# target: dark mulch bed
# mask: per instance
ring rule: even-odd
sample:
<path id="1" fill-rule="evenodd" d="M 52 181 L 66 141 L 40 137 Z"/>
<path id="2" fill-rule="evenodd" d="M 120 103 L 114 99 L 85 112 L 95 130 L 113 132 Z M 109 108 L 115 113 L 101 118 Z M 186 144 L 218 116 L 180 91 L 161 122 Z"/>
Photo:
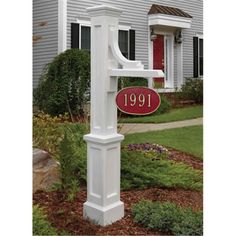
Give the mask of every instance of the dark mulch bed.
<path id="1" fill-rule="evenodd" d="M 183 207 L 190 207 L 195 210 L 203 210 L 203 199 L 202 192 L 182 189 L 173 189 L 157 188 L 158 187 L 141 190 L 134 190 L 121 192 L 121 199 L 125 205 L 125 216 L 120 220 L 106 227 L 101 227 L 83 219 L 83 204 L 86 200 L 86 190 L 81 190 L 73 201 L 67 201 L 65 193 L 60 191 L 49 192 L 37 191 L 33 196 L 33 200 L 34 204 L 38 204 L 43 207 L 52 225 L 60 231 L 65 231 L 73 235 L 145 235 L 149 234 L 156 235 L 166 235 L 156 231 L 151 231 L 133 222 L 133 218 L 131 214 L 131 206 L 143 199 L 146 199 L 154 201 L 171 201 Z M 169 159 L 175 162 L 182 162 L 197 169 L 202 169 L 202 161 L 188 154 L 177 151 L 173 149 L 169 149 L 170 152 Z"/>
<path id="2" fill-rule="evenodd" d="M 34 204 L 38 204 L 44 208 L 48 216 L 48 220 L 60 231 L 65 230 L 65 231 L 74 235 L 133 235 L 137 234 L 142 235 L 149 234 L 160 235 L 164 235 L 157 231 L 152 231 L 142 227 L 134 223 L 131 214 L 131 208 L 132 204 L 136 203 L 142 199 L 147 199 L 155 201 L 169 201 L 174 202 L 183 207 L 190 207 L 195 210 L 199 210 L 203 208 L 202 199 L 202 192 L 179 189 L 150 188 L 145 190 L 136 190 L 121 192 L 121 199 L 125 204 L 125 217 L 109 226 L 103 227 L 95 225 L 86 220 L 84 220 L 82 215 L 83 209 L 83 204 L 86 200 L 86 191 L 84 190 L 78 193 L 74 201 L 66 201 L 65 193 L 59 191 L 53 192 L 47 192 L 39 191 L 34 194 L 33 199 Z"/>

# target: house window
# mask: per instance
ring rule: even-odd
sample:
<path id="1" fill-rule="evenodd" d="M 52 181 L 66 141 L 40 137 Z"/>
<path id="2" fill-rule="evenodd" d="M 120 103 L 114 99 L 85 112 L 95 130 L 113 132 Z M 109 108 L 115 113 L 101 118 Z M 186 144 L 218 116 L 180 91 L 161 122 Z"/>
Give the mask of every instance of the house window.
<path id="1" fill-rule="evenodd" d="M 80 48 L 82 49 L 86 49 L 90 50 L 90 37 L 91 39 L 90 32 L 90 27 L 88 26 L 81 26 L 81 42 L 80 46 L 81 44 Z"/>
<path id="2" fill-rule="evenodd" d="M 199 68 L 200 66 L 199 71 L 199 75 L 202 76 L 203 76 L 203 39 L 200 38 L 199 41 Z"/>
<path id="3" fill-rule="evenodd" d="M 120 50 L 124 57 L 129 58 L 129 52 L 128 48 L 129 44 L 128 35 L 128 31 L 124 30 L 119 30 L 118 40 L 119 44 L 119 46 Z"/>
<path id="4" fill-rule="evenodd" d="M 201 37 L 193 37 L 193 68 L 193 77 L 202 77 L 203 75 L 203 38 Z"/>
<path id="5" fill-rule="evenodd" d="M 71 48 L 75 48 L 86 49 L 90 50 L 91 38 L 91 29 L 89 21 L 81 24 L 77 23 L 71 23 Z M 122 27 L 119 31 L 118 40 L 119 46 L 122 53 L 125 57 L 131 60 L 135 60 L 135 30 L 124 27 Z"/>

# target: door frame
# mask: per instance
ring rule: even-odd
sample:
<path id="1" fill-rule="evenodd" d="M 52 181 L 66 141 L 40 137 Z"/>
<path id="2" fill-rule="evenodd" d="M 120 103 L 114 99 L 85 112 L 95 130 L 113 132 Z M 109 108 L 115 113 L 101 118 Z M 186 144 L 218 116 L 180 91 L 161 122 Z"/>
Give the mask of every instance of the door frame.
<path id="1" fill-rule="evenodd" d="M 164 74 L 165 72 L 164 80 L 164 90 L 168 89 L 175 91 L 174 90 L 174 34 L 173 32 L 169 32 L 154 30 L 154 32 L 155 34 L 164 35 L 164 55 L 165 65 L 165 69 Z M 149 69 L 153 69 L 153 41 L 150 40 L 150 36 L 148 41 L 149 41 L 148 45 L 149 49 Z M 153 78 L 149 79 L 149 87 L 152 87 L 152 79 Z M 158 89 L 159 91 L 163 90 L 163 89 Z M 150 28 L 149 26 L 149 30 L 150 32 Z M 167 78 L 166 76 L 167 74 Z"/>

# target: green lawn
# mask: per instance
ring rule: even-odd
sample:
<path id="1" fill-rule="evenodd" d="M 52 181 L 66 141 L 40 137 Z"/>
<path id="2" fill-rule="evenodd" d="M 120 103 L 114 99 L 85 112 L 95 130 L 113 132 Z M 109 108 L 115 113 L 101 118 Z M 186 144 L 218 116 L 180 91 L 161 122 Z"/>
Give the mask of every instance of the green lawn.
<path id="1" fill-rule="evenodd" d="M 198 118 L 203 116 L 203 106 L 201 105 L 194 105 L 196 106 L 192 106 L 183 108 L 176 108 L 171 110 L 167 113 L 163 114 L 155 114 L 147 116 L 131 117 L 119 119 L 119 123 L 162 123 L 174 121 L 178 121 L 182 120 Z"/>
<path id="2" fill-rule="evenodd" d="M 184 152 L 189 153 L 201 159 L 202 159 L 203 155 L 203 126 L 189 126 L 191 127 L 187 127 L 171 129 L 159 131 L 154 131 L 150 132 L 142 133 L 129 134 L 125 135 L 125 139 L 123 143 L 123 144 L 138 143 L 143 143 L 147 142 L 152 143 L 157 143 L 163 145 L 167 147 L 171 147 Z"/>

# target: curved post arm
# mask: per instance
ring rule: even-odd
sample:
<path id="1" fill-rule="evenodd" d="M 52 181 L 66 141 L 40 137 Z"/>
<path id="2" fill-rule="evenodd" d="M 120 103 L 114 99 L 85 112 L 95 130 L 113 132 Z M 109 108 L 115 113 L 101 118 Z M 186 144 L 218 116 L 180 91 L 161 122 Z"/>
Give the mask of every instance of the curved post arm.
<path id="1" fill-rule="evenodd" d="M 141 61 L 135 61 L 129 60 L 123 56 L 118 45 L 117 29 L 110 27 L 109 32 L 109 45 L 111 49 L 112 53 L 114 57 L 117 61 L 123 68 L 124 69 L 144 69 L 144 67 Z"/>

